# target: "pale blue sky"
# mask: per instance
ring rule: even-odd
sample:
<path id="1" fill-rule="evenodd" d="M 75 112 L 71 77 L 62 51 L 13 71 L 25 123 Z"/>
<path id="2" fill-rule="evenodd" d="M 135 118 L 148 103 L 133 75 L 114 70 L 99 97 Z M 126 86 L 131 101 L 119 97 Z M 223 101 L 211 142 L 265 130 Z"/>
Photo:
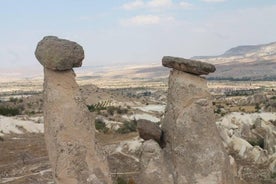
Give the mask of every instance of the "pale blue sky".
<path id="1" fill-rule="evenodd" d="M 276 0 L 270 0 L 49 0 L 45 1 L 39 0 L 0 0 L 0 20 L 1 24 L 0 35 L 0 55 L 1 69 L 17 67 L 40 67 L 33 54 L 37 43 L 45 35 L 53 35 L 78 42 L 84 47 L 86 56 L 84 66 L 95 66 L 111 64 L 132 63 L 137 64 L 156 63 L 161 61 L 162 56 L 169 55 L 189 58 L 196 55 L 213 55 L 222 54 L 225 50 L 238 45 L 267 43 L 276 41 Z"/>

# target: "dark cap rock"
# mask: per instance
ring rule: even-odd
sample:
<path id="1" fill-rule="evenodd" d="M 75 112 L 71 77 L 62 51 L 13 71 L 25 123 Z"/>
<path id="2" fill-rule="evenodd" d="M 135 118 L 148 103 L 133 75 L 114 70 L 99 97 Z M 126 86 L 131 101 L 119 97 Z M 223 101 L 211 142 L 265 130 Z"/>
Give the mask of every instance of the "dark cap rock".
<path id="1" fill-rule="evenodd" d="M 178 57 L 164 56 L 162 60 L 162 65 L 166 67 L 175 69 L 181 71 L 197 75 L 207 75 L 210 73 L 215 72 L 216 69 L 214 65 L 207 63 L 199 61 L 181 58 Z"/>
<path id="2" fill-rule="evenodd" d="M 45 36 L 38 44 L 35 53 L 35 55 L 39 62 L 45 67 L 49 69 L 56 70 L 60 70 L 60 71 L 72 69 L 74 67 L 79 67 L 82 65 L 82 61 L 84 58 L 84 51 L 82 47 L 83 46 L 81 46 L 75 42 L 63 39 L 59 39 L 58 37 L 52 36 Z"/>

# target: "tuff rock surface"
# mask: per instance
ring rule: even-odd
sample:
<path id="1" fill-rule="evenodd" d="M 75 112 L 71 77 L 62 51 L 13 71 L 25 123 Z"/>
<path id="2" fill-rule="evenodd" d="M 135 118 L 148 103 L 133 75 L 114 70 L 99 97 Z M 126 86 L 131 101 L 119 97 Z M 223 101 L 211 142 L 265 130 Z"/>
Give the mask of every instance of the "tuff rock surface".
<path id="1" fill-rule="evenodd" d="M 140 174 L 142 170 L 140 158 L 142 147 L 142 142 L 143 140 L 138 137 L 135 138 L 130 140 L 124 141 L 122 141 L 117 144 L 116 144 L 112 146 L 115 146 L 110 149 L 110 145 L 105 146 L 106 150 L 110 150 L 110 152 L 108 155 L 108 162 L 111 174 L 114 181 L 119 177 L 125 179 L 125 181 L 129 181 L 134 180 L 136 184 L 141 183 L 142 183 L 140 179 Z"/>
<path id="2" fill-rule="evenodd" d="M 58 184 L 110 184 L 111 180 L 106 160 L 99 156 L 98 150 L 95 144 L 95 133 L 93 119 L 86 106 L 80 92 L 79 87 L 75 80 L 75 74 L 73 70 L 59 71 L 48 69 L 49 64 L 54 69 L 70 69 L 74 64 L 72 63 L 80 63 L 80 60 L 83 54 L 80 56 L 78 51 L 75 56 L 74 48 L 70 54 L 66 47 L 73 48 L 69 45 L 72 43 L 78 48 L 77 44 L 69 41 L 60 40 L 55 37 L 46 37 L 43 41 L 38 44 L 37 54 L 39 55 L 40 62 L 45 64 L 44 73 L 44 113 L 45 135 L 45 139 L 55 182 Z M 60 61 L 55 62 L 55 58 Z M 56 63 L 56 65 L 51 65 L 52 63 Z"/>
<path id="3" fill-rule="evenodd" d="M 157 142 L 152 139 L 144 142 L 142 146 L 141 160 L 142 170 L 141 177 L 144 184 L 156 183 L 177 184 L 234 184 L 238 182 L 235 177 L 236 164 L 232 158 L 227 155 L 215 123 L 215 117 L 210 95 L 207 88 L 207 81 L 198 75 L 206 74 L 215 71 L 215 67 L 209 64 L 180 58 L 168 57 L 163 57 L 162 64 L 173 69 L 170 74 L 169 80 L 167 104 L 164 117 L 161 128 L 163 132 L 161 148 Z"/>
<path id="4" fill-rule="evenodd" d="M 240 178 L 242 178 L 251 184 L 268 183 L 266 184 L 275 183 L 276 165 L 276 154 L 275 150 L 276 130 L 274 125 L 268 120 L 271 118 L 276 117 L 263 113 L 264 114 L 254 113 L 249 114 L 239 113 L 232 113 L 223 117 L 217 122 L 217 126 L 219 130 L 224 145 L 228 152 L 236 161 L 236 175 Z"/>
<path id="5" fill-rule="evenodd" d="M 142 146 L 142 154 L 140 159 L 141 165 L 141 177 L 140 177 L 143 184 L 151 184 L 155 183 L 166 184 L 174 184 L 174 180 L 172 172 L 171 172 L 167 166 L 164 155 L 162 150 L 157 142 L 151 139 L 144 142 Z"/>
<path id="6" fill-rule="evenodd" d="M 165 112 L 165 116 L 162 122 L 162 129 L 164 132 L 164 143 L 165 141 L 164 155 L 167 165 L 173 176 L 174 183 L 181 184 L 233 184 L 235 183 L 232 171 L 231 173 L 229 158 L 224 148 L 215 123 L 215 117 L 209 93 L 207 87 L 207 81 L 203 78 L 176 70 L 172 70 L 170 74 L 167 104 Z"/>
<path id="7" fill-rule="evenodd" d="M 45 36 L 38 44 L 35 53 L 35 55 L 39 62 L 46 68 L 54 70 L 60 70 L 60 71 L 72 69 L 74 67 L 79 67 L 82 65 L 82 61 L 84 58 L 84 51 L 82 47 L 83 46 L 81 46 L 75 42 L 63 39 L 59 39 L 58 37 L 52 36 Z"/>

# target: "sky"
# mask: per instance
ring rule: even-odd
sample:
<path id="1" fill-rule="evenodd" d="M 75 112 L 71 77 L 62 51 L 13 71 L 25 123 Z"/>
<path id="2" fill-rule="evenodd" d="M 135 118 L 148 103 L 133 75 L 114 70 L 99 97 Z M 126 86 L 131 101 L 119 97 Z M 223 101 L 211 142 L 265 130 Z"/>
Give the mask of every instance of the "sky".
<path id="1" fill-rule="evenodd" d="M 188 58 L 201 55 L 218 55 L 233 47 L 240 45 L 249 45 L 269 43 L 276 41 L 276 0 L 49 0 L 45 1 L 39 0 L 0 0 L 0 55 L 1 71 L 19 68 L 24 69 L 37 68 L 41 67 L 33 54 L 37 44 L 44 36 L 52 35 L 75 41 L 84 47 L 85 55 L 84 66 L 98 66 L 128 64 L 148 64 L 161 62 L 161 58 L 166 55 Z"/>

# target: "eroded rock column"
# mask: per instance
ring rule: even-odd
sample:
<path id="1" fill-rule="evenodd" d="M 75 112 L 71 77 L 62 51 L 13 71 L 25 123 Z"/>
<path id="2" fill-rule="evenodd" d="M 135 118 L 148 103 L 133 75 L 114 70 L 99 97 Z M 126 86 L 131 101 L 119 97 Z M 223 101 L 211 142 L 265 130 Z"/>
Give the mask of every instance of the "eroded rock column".
<path id="1" fill-rule="evenodd" d="M 59 184 L 112 184 L 106 160 L 98 154 L 95 143 L 95 138 L 94 121 L 85 104 L 80 92 L 79 87 L 75 80 L 75 74 L 72 68 L 81 66 L 84 58 L 84 52 L 82 47 L 77 43 L 51 36 L 43 38 L 38 44 L 35 54 L 40 63 L 44 66 L 44 108 L 45 130 L 45 138 L 50 161 L 53 171 L 54 181 Z"/>
<path id="2" fill-rule="evenodd" d="M 199 75 L 215 72 L 215 67 L 207 63 L 179 58 L 171 57 L 164 57 L 162 61 L 163 66 L 173 68 L 169 77 L 169 83 L 167 105 L 164 118 L 162 122 L 162 129 L 164 132 L 164 140 L 165 147 L 163 148 L 166 165 L 173 175 L 174 184 L 233 184 L 234 180 L 231 173 L 229 159 L 224 149 L 215 124 L 215 118 L 209 92 L 207 88 L 207 81 Z"/>

